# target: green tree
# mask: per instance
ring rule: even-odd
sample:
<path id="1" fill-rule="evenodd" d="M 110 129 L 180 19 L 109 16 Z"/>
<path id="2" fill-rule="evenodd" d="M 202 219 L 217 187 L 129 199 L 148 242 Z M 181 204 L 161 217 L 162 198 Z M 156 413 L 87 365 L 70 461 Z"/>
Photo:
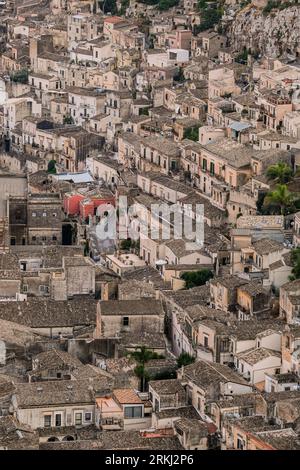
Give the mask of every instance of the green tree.
<path id="1" fill-rule="evenodd" d="M 291 260 L 293 264 L 292 275 L 291 277 L 290 275 L 290 280 L 300 279 L 300 247 L 295 248 L 297 249 L 292 250 L 291 255 Z"/>
<path id="2" fill-rule="evenodd" d="M 139 111 L 139 115 L 142 115 L 149 116 L 149 108 L 147 107 L 142 107 L 144 108 L 140 108 Z"/>
<path id="3" fill-rule="evenodd" d="M 179 0 L 159 0 L 158 7 L 158 8 L 160 11 L 164 11 L 169 9 L 173 7 L 178 5 L 179 4 Z"/>
<path id="4" fill-rule="evenodd" d="M 291 179 L 293 172 L 292 168 L 284 162 L 280 161 L 279 162 L 275 164 L 270 166 L 267 170 L 267 177 L 273 180 L 276 180 L 281 184 L 287 183 Z"/>
<path id="5" fill-rule="evenodd" d="M 199 10 L 203 10 L 207 8 L 207 1 L 205 0 L 198 0 L 198 8 Z"/>
<path id="6" fill-rule="evenodd" d="M 188 128 L 184 130 L 184 139 L 187 139 L 192 140 L 196 142 L 198 142 L 199 136 L 199 127 L 191 127 L 193 128 Z"/>
<path id="7" fill-rule="evenodd" d="M 52 174 L 56 174 L 56 164 L 55 160 L 50 160 L 48 164 L 48 168 L 47 169 L 48 173 Z"/>
<path id="8" fill-rule="evenodd" d="M 85 241 L 84 250 L 84 256 L 88 256 L 89 252 L 89 241 L 87 240 Z"/>
<path id="9" fill-rule="evenodd" d="M 184 82 L 185 79 L 183 69 L 182 67 L 179 67 L 178 72 L 174 77 L 174 81 L 181 83 Z"/>
<path id="10" fill-rule="evenodd" d="M 120 248 L 123 250 L 129 250 L 131 248 L 132 244 L 132 240 L 129 238 L 125 240 L 122 240 L 120 244 Z"/>
<path id="11" fill-rule="evenodd" d="M 104 14 L 109 13 L 110 13 L 113 15 L 117 13 L 117 7 L 116 0 L 104 0 L 102 9 Z"/>
<path id="12" fill-rule="evenodd" d="M 141 0 L 140 4 L 141 3 L 143 3 L 149 5 L 154 5 L 158 4 L 159 0 Z"/>
<path id="13" fill-rule="evenodd" d="M 258 196 L 256 204 L 258 214 L 259 213 L 263 213 L 264 211 L 264 210 L 263 206 L 265 197 L 266 197 L 267 191 L 263 190 L 261 190 L 258 192 Z"/>
<path id="14" fill-rule="evenodd" d="M 218 7 L 213 7 L 207 4 L 208 3 L 204 0 L 199 0 L 198 3 L 198 9 L 200 10 L 201 14 L 201 20 L 200 25 L 195 26 L 195 32 L 196 34 L 202 31 L 213 28 L 214 26 L 218 24 L 223 14 L 223 9 L 222 9 L 219 4 Z"/>
<path id="15" fill-rule="evenodd" d="M 236 58 L 236 62 L 244 64 L 247 63 L 248 57 L 248 50 L 245 46 L 243 50 Z"/>
<path id="16" fill-rule="evenodd" d="M 136 376 L 140 379 L 141 383 L 141 391 L 145 390 L 147 380 L 149 379 L 149 375 L 146 369 L 145 364 L 153 359 L 158 359 L 162 358 L 162 356 L 152 351 L 145 346 L 141 346 L 134 351 L 129 354 L 132 358 L 136 360 L 138 364 L 137 365 L 134 370 Z"/>
<path id="17" fill-rule="evenodd" d="M 195 357 L 191 356 L 188 353 L 184 352 L 183 351 L 177 359 L 177 364 L 179 368 L 183 366 L 186 366 L 195 362 Z"/>
<path id="18" fill-rule="evenodd" d="M 213 277 L 213 275 L 212 271 L 206 268 L 203 269 L 198 271 L 190 272 L 186 272 L 181 274 L 181 280 L 182 278 L 185 282 L 185 287 L 188 289 L 198 286 L 204 285 L 207 281 Z"/>
<path id="19" fill-rule="evenodd" d="M 150 379 L 157 380 L 163 380 L 176 379 L 176 377 L 177 375 L 175 370 L 163 370 L 158 372 Z"/>
<path id="20" fill-rule="evenodd" d="M 278 212 L 282 215 L 286 215 L 286 214 L 295 210 L 295 205 L 297 200 L 299 200 L 299 194 L 295 193 L 289 191 L 286 185 L 282 184 L 278 184 L 274 191 L 268 192 L 264 200 L 263 207 L 266 208 L 271 209 L 271 213 L 278 213 Z"/>
<path id="21" fill-rule="evenodd" d="M 10 77 L 12 81 L 22 83 L 28 83 L 28 73 L 29 73 L 27 69 L 22 69 L 13 73 Z"/>
<path id="22" fill-rule="evenodd" d="M 121 15 L 125 15 L 126 13 L 127 8 L 129 7 L 130 1 L 128 0 L 122 0 L 121 3 L 121 7 L 119 13 Z"/>
<path id="23" fill-rule="evenodd" d="M 272 0 L 268 0 L 268 2 L 266 6 L 264 7 L 262 11 L 264 15 L 268 15 L 272 10 L 278 7 L 279 2 L 277 1 Z"/>
<path id="24" fill-rule="evenodd" d="M 72 116 L 70 115 L 65 115 L 63 119 L 63 124 L 74 124 L 74 120 Z"/>

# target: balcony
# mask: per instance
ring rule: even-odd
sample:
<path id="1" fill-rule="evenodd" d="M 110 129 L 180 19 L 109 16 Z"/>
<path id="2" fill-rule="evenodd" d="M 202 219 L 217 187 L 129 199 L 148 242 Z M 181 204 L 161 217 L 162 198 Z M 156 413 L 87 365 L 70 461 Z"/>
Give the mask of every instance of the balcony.
<path id="1" fill-rule="evenodd" d="M 250 265 L 254 265 L 255 264 L 253 259 L 251 258 L 245 258 L 241 257 L 241 263 Z"/>
<path id="2" fill-rule="evenodd" d="M 123 420 L 119 419 L 110 419 L 106 418 L 105 420 L 104 418 L 99 420 L 99 428 L 101 428 L 103 430 L 123 430 L 124 426 L 124 424 Z"/>

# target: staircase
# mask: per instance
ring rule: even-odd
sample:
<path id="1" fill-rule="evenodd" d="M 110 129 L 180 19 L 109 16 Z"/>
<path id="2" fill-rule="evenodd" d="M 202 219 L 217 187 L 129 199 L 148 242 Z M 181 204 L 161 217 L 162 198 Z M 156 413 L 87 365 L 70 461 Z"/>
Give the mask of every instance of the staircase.
<path id="1" fill-rule="evenodd" d="M 288 230 L 284 230 L 284 241 L 291 244 L 293 243 L 293 230 L 291 229 L 286 229 Z"/>

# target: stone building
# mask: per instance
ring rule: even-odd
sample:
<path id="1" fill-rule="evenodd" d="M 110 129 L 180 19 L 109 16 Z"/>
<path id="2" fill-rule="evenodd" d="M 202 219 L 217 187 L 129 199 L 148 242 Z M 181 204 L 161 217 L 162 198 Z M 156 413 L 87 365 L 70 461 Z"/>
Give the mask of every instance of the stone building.
<path id="1" fill-rule="evenodd" d="M 45 193 L 43 194 L 33 194 L 29 195 L 27 208 L 28 238 L 29 244 L 62 245 L 62 205 L 60 195 L 55 193 Z"/>

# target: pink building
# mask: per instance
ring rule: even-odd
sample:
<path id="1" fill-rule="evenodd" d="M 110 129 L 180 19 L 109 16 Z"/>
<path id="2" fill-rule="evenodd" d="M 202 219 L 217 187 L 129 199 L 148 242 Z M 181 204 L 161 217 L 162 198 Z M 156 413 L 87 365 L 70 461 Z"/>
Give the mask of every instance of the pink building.
<path id="1" fill-rule="evenodd" d="M 92 216 L 96 214 L 97 208 L 102 205 L 106 205 L 109 204 L 115 206 L 115 198 L 112 193 L 105 191 L 102 193 L 98 193 L 94 195 L 89 195 L 77 193 L 76 192 L 70 193 L 66 193 L 64 197 L 64 210 L 67 215 L 80 215 L 81 219 L 86 219 L 90 215 Z"/>

